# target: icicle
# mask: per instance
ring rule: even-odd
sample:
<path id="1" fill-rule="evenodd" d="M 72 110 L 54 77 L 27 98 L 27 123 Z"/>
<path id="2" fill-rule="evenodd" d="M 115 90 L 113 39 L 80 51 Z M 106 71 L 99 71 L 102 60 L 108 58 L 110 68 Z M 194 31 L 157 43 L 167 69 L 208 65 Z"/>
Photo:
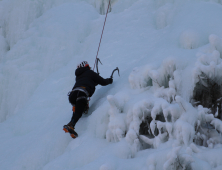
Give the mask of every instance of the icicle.
<path id="1" fill-rule="evenodd" d="M 217 110 L 215 114 L 215 117 L 218 117 L 218 108 L 217 106 Z"/>

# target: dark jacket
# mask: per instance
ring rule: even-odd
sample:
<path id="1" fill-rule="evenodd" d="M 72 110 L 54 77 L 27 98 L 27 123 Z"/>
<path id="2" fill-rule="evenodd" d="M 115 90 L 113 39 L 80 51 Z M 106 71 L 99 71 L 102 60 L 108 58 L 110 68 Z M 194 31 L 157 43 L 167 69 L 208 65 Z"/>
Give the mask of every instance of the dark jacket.
<path id="1" fill-rule="evenodd" d="M 76 78 L 76 82 L 73 88 L 73 89 L 77 87 L 85 87 L 85 88 L 88 92 L 89 93 L 89 97 L 91 97 L 95 91 L 95 87 L 99 84 L 103 86 L 105 86 L 109 84 L 111 84 L 111 82 L 110 78 L 105 79 L 103 78 L 93 71 L 88 67 L 80 67 L 82 68 L 77 68 L 75 72 Z"/>

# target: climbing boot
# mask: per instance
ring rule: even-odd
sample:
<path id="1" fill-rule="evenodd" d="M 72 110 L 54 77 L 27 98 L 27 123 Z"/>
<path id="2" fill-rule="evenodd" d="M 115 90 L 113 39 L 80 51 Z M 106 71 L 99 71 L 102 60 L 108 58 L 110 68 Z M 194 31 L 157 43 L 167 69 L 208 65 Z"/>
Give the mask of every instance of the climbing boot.
<path id="1" fill-rule="evenodd" d="M 78 135 L 75 131 L 73 126 L 69 124 L 63 126 L 63 131 L 64 129 L 65 133 L 70 133 L 70 135 L 74 140 L 77 136 L 78 138 Z"/>

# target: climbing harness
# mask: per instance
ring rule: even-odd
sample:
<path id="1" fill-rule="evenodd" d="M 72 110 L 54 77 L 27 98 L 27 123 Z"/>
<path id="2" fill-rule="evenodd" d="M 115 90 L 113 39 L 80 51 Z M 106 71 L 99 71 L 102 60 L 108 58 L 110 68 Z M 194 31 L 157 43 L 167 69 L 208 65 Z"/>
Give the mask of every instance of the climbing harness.
<path id="1" fill-rule="evenodd" d="M 87 96 L 88 98 L 89 94 L 88 92 L 85 88 L 81 87 L 77 87 L 73 89 L 70 93 L 78 90 L 79 91 L 80 91 L 84 92 Z"/>
<path id="2" fill-rule="evenodd" d="M 77 91 L 77 90 L 82 92 L 86 94 L 86 95 L 88 99 L 89 95 L 88 91 L 84 88 L 80 87 L 77 87 L 75 88 L 71 91 L 68 92 L 67 96 L 69 96 L 73 93 L 71 92 Z"/>
<path id="3" fill-rule="evenodd" d="M 72 92 L 76 91 L 80 91 L 86 94 L 86 96 L 83 96 L 77 97 L 76 102 L 79 100 L 86 100 L 87 104 L 85 108 L 84 109 L 83 113 L 86 114 L 88 113 L 89 107 L 89 103 L 90 99 L 88 91 L 84 88 L 86 87 L 78 87 L 74 88 L 72 91 L 71 90 L 68 94 L 69 97 L 72 93 Z M 75 112 L 75 104 L 74 104 L 70 102 L 71 103 L 73 107 L 72 106 L 72 111 Z"/>

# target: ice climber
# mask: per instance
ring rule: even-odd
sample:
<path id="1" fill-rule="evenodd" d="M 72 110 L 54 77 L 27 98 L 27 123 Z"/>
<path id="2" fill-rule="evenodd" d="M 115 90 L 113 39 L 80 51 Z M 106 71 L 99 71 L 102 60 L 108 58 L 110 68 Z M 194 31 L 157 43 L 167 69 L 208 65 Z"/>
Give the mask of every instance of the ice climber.
<path id="1" fill-rule="evenodd" d="M 112 84 L 113 80 L 114 79 L 110 78 L 105 79 L 103 78 L 93 71 L 91 69 L 87 61 L 83 61 L 78 65 L 76 70 L 75 72 L 76 78 L 76 82 L 74 86 L 68 96 L 69 96 L 69 102 L 72 104 L 73 108 L 73 114 L 71 120 L 68 124 L 63 126 L 63 130 L 70 133 L 71 137 L 74 138 L 78 137 L 78 135 L 75 131 L 75 126 L 77 122 L 81 117 L 83 113 L 84 112 L 88 110 L 88 97 L 91 97 L 95 91 L 95 87 L 99 84 L 103 86 L 105 86 L 109 84 Z"/>

